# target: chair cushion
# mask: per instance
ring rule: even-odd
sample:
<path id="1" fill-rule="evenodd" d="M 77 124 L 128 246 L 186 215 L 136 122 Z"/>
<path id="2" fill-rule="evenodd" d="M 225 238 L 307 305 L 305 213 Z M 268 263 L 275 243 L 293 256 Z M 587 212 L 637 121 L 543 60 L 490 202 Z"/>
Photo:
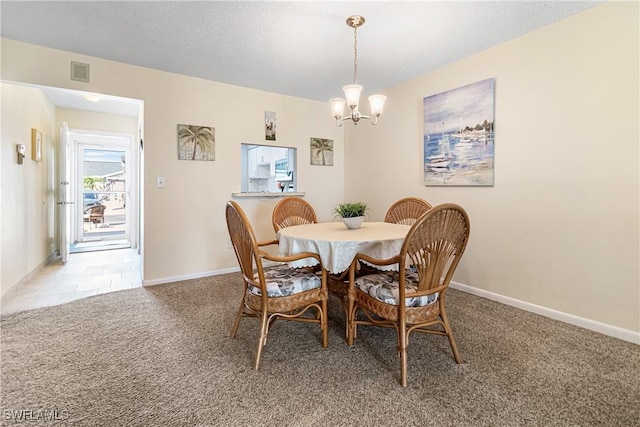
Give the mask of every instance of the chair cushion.
<path id="1" fill-rule="evenodd" d="M 365 275 L 360 277 L 355 280 L 355 287 L 366 293 L 370 296 L 382 302 L 394 305 L 398 305 L 399 290 L 399 273 L 394 271 Z M 410 298 L 405 299 L 405 305 L 408 307 L 420 307 L 429 305 L 435 303 L 438 298 L 438 292 L 430 295 Z M 417 273 L 408 270 L 405 274 L 405 284 L 406 294 L 416 291 L 419 280 Z"/>
<path id="2" fill-rule="evenodd" d="M 267 289 L 267 297 L 276 297 L 289 296 L 298 293 L 321 287 L 321 277 L 306 269 L 296 269 L 284 265 L 266 269 L 264 273 Z M 260 288 L 249 285 L 249 291 L 255 295 L 262 295 Z M 254 279 L 258 279 L 257 273 Z"/>

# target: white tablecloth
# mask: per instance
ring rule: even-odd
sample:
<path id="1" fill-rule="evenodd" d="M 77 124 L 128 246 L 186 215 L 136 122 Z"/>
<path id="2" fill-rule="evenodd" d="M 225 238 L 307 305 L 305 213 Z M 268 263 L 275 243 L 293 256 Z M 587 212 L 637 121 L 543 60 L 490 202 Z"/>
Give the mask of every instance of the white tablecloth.
<path id="1" fill-rule="evenodd" d="M 302 225 L 283 228 L 278 232 L 279 252 L 281 256 L 295 255 L 304 252 L 311 252 L 319 254 L 324 268 L 331 273 L 336 274 L 346 271 L 357 253 L 363 253 L 375 258 L 382 259 L 389 258 L 399 253 L 410 226 L 380 222 L 369 222 L 365 221 L 359 229 L 349 229 L 341 222 L 332 222 Z M 308 267 L 318 264 L 316 259 L 303 259 L 289 264 L 293 267 Z M 397 269 L 397 265 L 383 267 L 387 270 Z"/>

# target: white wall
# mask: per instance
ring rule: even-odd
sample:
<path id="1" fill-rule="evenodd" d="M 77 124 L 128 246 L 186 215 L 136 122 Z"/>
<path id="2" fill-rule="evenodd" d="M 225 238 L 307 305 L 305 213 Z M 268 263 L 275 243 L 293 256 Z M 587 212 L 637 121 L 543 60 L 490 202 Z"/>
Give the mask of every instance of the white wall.
<path id="1" fill-rule="evenodd" d="M 470 243 L 453 280 L 489 292 L 636 332 L 640 330 L 639 177 L 639 43 L 638 2 L 602 5 L 439 70 L 385 91 L 388 101 L 378 126 L 347 127 L 346 139 L 346 199 L 363 200 L 373 206 L 372 217 L 381 221 L 388 206 L 397 198 L 410 195 L 420 196 L 434 203 L 455 202 L 465 207 L 471 218 Z M 491 187 L 423 187 L 422 98 L 495 76 L 495 185 Z"/>
<path id="2" fill-rule="evenodd" d="M 56 108 L 56 124 L 59 129 L 62 122 L 67 122 L 70 129 L 92 130 L 110 132 L 117 132 L 137 135 L 138 131 L 138 118 L 133 116 L 120 115 L 78 110 L 66 108 Z"/>
<path id="3" fill-rule="evenodd" d="M 318 208 L 318 215 L 321 220 L 331 219 L 331 208 L 344 199 L 343 129 L 336 127 L 327 104 L 162 72 L 2 39 L 2 80 L 66 88 L 144 100 L 144 195 L 143 256 L 145 284 L 206 275 L 219 270 L 237 268 L 237 262 L 228 242 L 224 213 L 224 207 L 231 194 L 240 190 L 240 143 L 266 143 L 264 133 L 264 113 L 269 110 L 277 113 L 277 140 L 270 145 L 298 147 L 298 190 L 306 192 L 306 199 Z M 216 146 L 216 160 L 212 162 L 178 161 L 177 124 L 215 126 Z M 264 240 L 274 238 L 271 222 L 271 210 L 277 199 L 243 199 L 238 200 L 253 222 L 258 238 Z M 310 137 L 334 139 L 335 163 L 333 167 L 310 166 Z M 89 84 L 70 81 L 70 60 L 90 63 L 92 80 Z M 166 177 L 166 188 L 157 190 L 155 182 L 159 175 Z M 2 243 L 4 251 L 13 242 Z"/>
<path id="4" fill-rule="evenodd" d="M 1 162 L 2 185 L 0 196 L 0 209 L 2 213 L 0 227 L 0 239 L 2 248 L 0 264 L 0 294 L 4 297 L 13 286 L 22 282 L 24 278 L 41 266 L 54 251 L 54 211 L 55 207 L 54 186 L 54 164 L 55 108 L 39 89 L 1 83 L 2 105 L 1 147 L 2 151 Z M 37 128 L 42 134 L 42 161 L 38 162 L 32 160 L 31 128 Z M 27 153 L 22 165 L 17 164 L 16 144 L 25 144 Z"/>

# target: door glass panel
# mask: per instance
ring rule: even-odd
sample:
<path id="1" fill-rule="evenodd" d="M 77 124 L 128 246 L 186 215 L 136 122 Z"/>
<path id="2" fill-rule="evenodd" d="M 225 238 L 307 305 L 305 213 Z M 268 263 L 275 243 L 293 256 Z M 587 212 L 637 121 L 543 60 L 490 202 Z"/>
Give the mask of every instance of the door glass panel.
<path id="1" fill-rule="evenodd" d="M 127 217 L 126 200 L 127 192 L 126 171 L 127 151 L 112 149 L 105 149 L 83 148 L 82 153 L 82 162 L 83 208 L 82 241 L 124 239 L 127 235 Z"/>

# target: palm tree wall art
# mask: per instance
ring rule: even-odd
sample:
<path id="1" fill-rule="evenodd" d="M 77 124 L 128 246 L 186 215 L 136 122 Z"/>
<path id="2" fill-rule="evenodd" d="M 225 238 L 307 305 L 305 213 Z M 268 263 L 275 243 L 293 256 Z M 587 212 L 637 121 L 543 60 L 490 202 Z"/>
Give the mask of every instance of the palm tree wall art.
<path id="1" fill-rule="evenodd" d="M 211 127 L 188 125 L 178 124 L 178 147 L 180 160 L 200 160 L 211 161 L 215 160 L 215 128 Z"/>
<path id="2" fill-rule="evenodd" d="M 313 136 L 310 141 L 311 165 L 333 166 L 333 140 L 321 138 L 313 138 Z"/>

